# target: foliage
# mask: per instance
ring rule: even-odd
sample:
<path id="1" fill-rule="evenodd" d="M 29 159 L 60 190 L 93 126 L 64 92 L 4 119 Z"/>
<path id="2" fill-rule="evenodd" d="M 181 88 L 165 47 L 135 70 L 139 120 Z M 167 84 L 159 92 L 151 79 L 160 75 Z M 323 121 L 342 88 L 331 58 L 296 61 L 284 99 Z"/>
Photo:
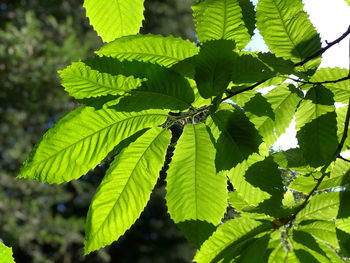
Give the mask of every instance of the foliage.
<path id="1" fill-rule="evenodd" d="M 175 148 L 167 173 L 166 200 L 170 216 L 188 239 L 199 249 L 194 260 L 200 262 L 341 262 L 342 258 L 349 257 L 349 194 L 347 177 L 350 171 L 350 161 L 340 156 L 341 152 L 349 148 L 347 139 L 350 114 L 349 101 L 350 89 L 341 83 L 349 81 L 349 71 L 342 69 L 318 69 L 322 55 L 331 45 L 321 49 L 320 39 L 303 8 L 302 0 L 259 0 L 255 17 L 251 1 L 204 0 L 193 5 L 193 9 L 199 45 L 180 39 L 155 35 L 133 35 L 139 28 L 142 18 L 137 14 L 133 23 L 128 23 L 117 32 L 108 29 L 110 21 L 122 21 L 121 12 L 107 20 L 102 10 L 84 1 L 91 23 L 106 43 L 93 58 L 84 59 L 60 72 L 63 85 L 70 95 L 84 103 L 56 123 L 35 146 L 17 176 L 52 183 L 61 183 L 76 179 L 109 157 L 113 160 L 90 205 L 86 226 L 85 255 L 119 239 L 143 211 L 154 187 L 168 150 Z M 269 155 L 269 148 L 290 124 L 295 115 L 299 148 Z M 260 54 L 242 50 L 250 38 L 255 24 L 258 28 L 272 53 Z M 227 205 L 236 212 L 233 219 L 223 221 Z M 336 112 L 335 101 L 345 104 L 346 112 Z M 255 89 L 273 85 L 272 90 L 263 94 Z M 284 82 L 292 75 L 297 76 L 293 84 Z M 309 187 L 301 181 L 308 180 Z M 129 18 L 133 13 L 125 13 Z M 292 171 L 288 176 L 286 169 Z"/>
<path id="2" fill-rule="evenodd" d="M 2 243 L 0 241 L 0 257 L 3 263 L 15 263 L 15 262 L 12 255 L 12 249 L 8 247 L 7 247 Z"/>
<path id="3" fill-rule="evenodd" d="M 123 258 L 123 262 L 139 262 L 147 260 L 154 262 L 162 262 L 165 258 L 178 262 L 186 262 L 193 257 L 194 250 L 171 221 L 165 210 L 163 184 L 159 184 L 138 223 L 129 232 L 128 236 L 112 246 L 91 254 L 87 257 L 83 257 L 84 221 L 92 197 L 108 166 L 106 162 L 77 181 L 59 185 L 50 185 L 32 181 L 18 181 L 15 177 L 24 159 L 40 136 L 60 118 L 79 104 L 71 99 L 59 85 L 57 70 L 61 70 L 71 62 L 88 55 L 100 45 L 95 33 L 91 31 L 85 16 L 85 12 L 79 1 L 71 0 L 58 1 L 54 0 L 11 0 L 1 4 L 0 13 L 0 79 L 0 160 L 0 237 L 7 245 L 12 247 L 16 262 L 30 263 L 69 262 L 108 262 Z M 184 17 L 182 3 L 178 3 L 170 8 L 167 2 L 146 2 L 146 17 L 154 18 L 156 10 L 159 20 L 150 19 L 144 25 L 143 32 L 165 32 L 169 29 L 160 24 L 166 20 L 173 26 L 172 34 L 186 36 L 188 31 L 184 21 L 172 21 L 173 17 Z M 166 9 L 165 13 L 160 14 L 159 10 Z M 190 19 L 190 11 L 186 16 Z M 165 248 L 169 249 L 164 253 Z"/>

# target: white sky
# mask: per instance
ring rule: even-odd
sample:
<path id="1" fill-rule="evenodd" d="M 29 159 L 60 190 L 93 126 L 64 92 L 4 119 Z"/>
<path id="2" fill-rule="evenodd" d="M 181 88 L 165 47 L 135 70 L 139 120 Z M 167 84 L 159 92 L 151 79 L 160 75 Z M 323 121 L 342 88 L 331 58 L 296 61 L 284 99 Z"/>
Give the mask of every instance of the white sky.
<path id="1" fill-rule="evenodd" d="M 343 0 L 302 0 L 305 5 L 304 9 L 309 15 L 311 21 L 320 35 L 324 46 L 326 45 L 325 41 L 331 42 L 339 37 L 347 30 L 350 25 L 350 6 Z M 337 44 L 324 53 L 321 67 L 332 67 L 349 68 L 349 36 L 340 43 Z M 279 147 L 284 150 L 296 147 L 297 145 L 295 126 L 295 122 L 293 121 L 285 134 L 280 137 L 275 144 L 275 147 Z M 268 50 L 260 35 L 255 35 L 252 42 L 247 46 L 254 51 L 261 51 L 266 52 Z M 255 4 L 259 1 L 256 0 L 251 1 Z"/>

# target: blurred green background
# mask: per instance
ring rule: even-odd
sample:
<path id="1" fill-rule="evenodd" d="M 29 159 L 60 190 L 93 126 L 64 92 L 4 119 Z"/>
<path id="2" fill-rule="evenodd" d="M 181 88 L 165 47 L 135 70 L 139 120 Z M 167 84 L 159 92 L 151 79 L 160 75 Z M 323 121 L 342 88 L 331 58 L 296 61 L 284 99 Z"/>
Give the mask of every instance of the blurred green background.
<path id="1" fill-rule="evenodd" d="M 164 199 L 164 178 L 159 181 L 148 205 L 135 225 L 116 243 L 83 258 L 84 224 L 85 218 L 90 201 L 109 164 L 102 164 L 79 180 L 60 185 L 49 185 L 27 180 L 17 180 L 15 177 L 27 155 L 39 138 L 60 118 L 78 105 L 60 86 L 57 71 L 63 69 L 72 62 L 93 55 L 93 51 L 103 44 L 89 25 L 81 1 L 71 0 L 0 0 L 0 239 L 8 246 L 12 246 L 17 263 L 121 262 L 151 263 L 164 262 L 190 262 L 194 254 L 194 248 L 188 244 L 167 214 Z M 191 15 L 190 0 L 145 0 L 145 22 L 141 32 L 176 36 L 194 40 L 194 28 Z"/>

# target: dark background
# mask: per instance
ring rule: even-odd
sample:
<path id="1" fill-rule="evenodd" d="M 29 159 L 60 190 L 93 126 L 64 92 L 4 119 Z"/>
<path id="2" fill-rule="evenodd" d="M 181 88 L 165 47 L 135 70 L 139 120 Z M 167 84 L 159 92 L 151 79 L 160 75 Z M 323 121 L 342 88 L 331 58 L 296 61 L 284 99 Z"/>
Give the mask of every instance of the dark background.
<path id="1" fill-rule="evenodd" d="M 159 181 L 148 205 L 137 222 L 120 240 L 105 248 L 83 258 L 84 225 L 85 218 L 91 199 L 108 165 L 103 164 L 80 179 L 62 185 L 50 185 L 28 180 L 15 179 L 22 163 L 33 146 L 48 128 L 77 105 L 60 86 L 57 71 L 63 69 L 72 62 L 92 55 L 102 44 L 100 39 L 88 24 L 81 1 L 71 0 L 0 0 L 0 238 L 8 246 L 13 247 L 16 263 L 122 262 L 145 263 L 169 262 L 190 262 L 194 254 L 194 249 L 185 239 L 170 219 L 165 206 L 164 197 L 164 179 Z M 191 0 L 145 0 L 145 22 L 141 32 L 178 36 L 187 39 L 194 39 L 194 29 L 190 6 Z"/>

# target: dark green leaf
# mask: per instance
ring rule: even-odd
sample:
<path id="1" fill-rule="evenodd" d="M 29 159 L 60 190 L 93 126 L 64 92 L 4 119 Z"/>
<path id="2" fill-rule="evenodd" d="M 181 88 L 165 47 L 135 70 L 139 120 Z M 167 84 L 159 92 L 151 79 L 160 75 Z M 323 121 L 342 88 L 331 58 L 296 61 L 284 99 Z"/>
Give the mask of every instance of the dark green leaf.
<path id="1" fill-rule="evenodd" d="M 211 114 L 207 121 L 207 125 L 209 126 L 215 141 L 216 153 L 216 158 L 215 160 L 217 171 L 226 170 L 230 170 L 232 167 L 246 159 L 253 153 L 258 151 L 258 148 L 262 141 L 257 131 L 245 115 L 244 112 L 230 104 L 224 103 L 216 112 Z"/>
<path id="2" fill-rule="evenodd" d="M 199 92 L 203 98 L 208 98 L 214 96 L 222 96 L 223 92 L 227 87 L 231 79 L 233 61 L 233 56 L 234 42 L 225 40 L 220 40 L 216 41 L 209 41 L 203 44 L 199 53 L 195 60 L 195 78 Z"/>

